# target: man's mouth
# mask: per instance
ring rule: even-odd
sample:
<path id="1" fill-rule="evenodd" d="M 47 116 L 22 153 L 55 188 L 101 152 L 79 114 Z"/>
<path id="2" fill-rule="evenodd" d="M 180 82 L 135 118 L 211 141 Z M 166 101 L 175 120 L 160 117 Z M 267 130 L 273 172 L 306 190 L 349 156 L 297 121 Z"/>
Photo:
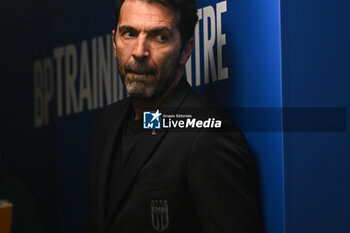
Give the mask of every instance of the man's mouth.
<path id="1" fill-rule="evenodd" d="M 152 79 L 148 76 L 151 74 L 139 73 L 140 72 L 136 73 L 130 72 L 126 74 L 130 74 L 126 77 L 127 82 L 142 82 L 142 83 L 150 81 Z"/>
<path id="2" fill-rule="evenodd" d="M 125 71 L 127 73 L 129 73 L 137 75 L 154 75 L 158 72 L 157 71 L 155 68 L 148 66 L 136 65 L 132 65 L 130 66 L 126 66 Z"/>
<path id="3" fill-rule="evenodd" d="M 135 71 L 129 71 L 131 72 L 126 72 L 134 75 L 153 75 L 153 73 L 149 72 Z"/>

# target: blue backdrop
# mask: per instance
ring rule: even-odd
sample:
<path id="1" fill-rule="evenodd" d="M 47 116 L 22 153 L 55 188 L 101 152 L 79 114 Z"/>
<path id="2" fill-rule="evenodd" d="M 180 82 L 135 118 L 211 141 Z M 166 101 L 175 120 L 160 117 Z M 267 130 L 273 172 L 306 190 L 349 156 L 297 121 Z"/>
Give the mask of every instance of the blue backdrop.
<path id="1" fill-rule="evenodd" d="M 350 83 L 350 71 L 349 67 L 350 57 L 349 2 L 340 0 L 330 2 L 325 0 L 317 1 L 308 0 L 304 1 L 282 1 L 281 9 L 282 21 L 282 51 L 283 105 L 287 107 L 319 107 L 326 109 L 337 107 L 348 111 L 350 103 L 349 93 Z M 349 122 L 349 115 L 336 117 L 343 125 L 338 131 L 331 128 L 318 132 L 316 127 L 312 132 L 290 132 L 284 134 L 284 142 L 286 210 L 286 233 L 298 232 L 303 233 L 336 232 L 342 233 L 350 232 L 350 227 L 346 219 L 350 219 L 349 209 L 350 205 L 349 198 L 350 190 L 349 186 L 350 176 L 349 170 L 350 154 L 350 136 L 346 122 Z M 335 115 L 329 115 L 327 111 L 319 115 L 320 122 L 318 128 L 330 125 L 329 119 Z"/>

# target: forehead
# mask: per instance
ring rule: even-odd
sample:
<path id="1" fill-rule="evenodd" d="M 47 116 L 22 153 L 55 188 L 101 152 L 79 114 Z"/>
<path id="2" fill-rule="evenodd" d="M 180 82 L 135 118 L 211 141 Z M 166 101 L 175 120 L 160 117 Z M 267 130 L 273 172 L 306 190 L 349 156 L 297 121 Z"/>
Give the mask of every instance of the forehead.
<path id="1" fill-rule="evenodd" d="M 136 28 L 145 29 L 150 29 L 154 27 L 168 27 L 169 29 L 173 29 L 176 27 L 177 19 L 175 12 L 164 6 L 156 2 L 148 2 L 144 0 L 125 0 L 121 8 L 119 17 L 118 26 L 126 26 L 124 25 L 131 26 Z"/>

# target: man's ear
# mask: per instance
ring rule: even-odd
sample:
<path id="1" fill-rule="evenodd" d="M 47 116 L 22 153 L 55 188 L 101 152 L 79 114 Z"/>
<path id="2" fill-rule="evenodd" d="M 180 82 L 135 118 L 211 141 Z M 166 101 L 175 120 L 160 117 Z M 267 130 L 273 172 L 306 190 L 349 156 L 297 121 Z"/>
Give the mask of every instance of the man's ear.
<path id="1" fill-rule="evenodd" d="M 112 32 L 112 37 L 114 52 L 114 57 L 117 58 L 116 49 L 116 29 L 113 29 Z"/>
<path id="2" fill-rule="evenodd" d="M 192 36 L 187 42 L 182 51 L 181 57 L 180 60 L 180 65 L 185 65 L 187 61 L 191 54 L 194 47 L 194 39 Z"/>

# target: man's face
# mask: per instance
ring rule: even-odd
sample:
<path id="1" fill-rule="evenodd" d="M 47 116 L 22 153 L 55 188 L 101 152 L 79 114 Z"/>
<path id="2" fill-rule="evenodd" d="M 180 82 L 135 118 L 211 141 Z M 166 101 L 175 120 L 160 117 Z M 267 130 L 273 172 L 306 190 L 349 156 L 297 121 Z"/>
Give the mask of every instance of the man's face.
<path id="1" fill-rule="evenodd" d="M 118 69 L 128 92 L 131 97 L 140 98 L 151 98 L 162 94 L 171 86 L 177 76 L 178 68 L 183 65 L 185 61 L 182 57 L 186 55 L 181 55 L 181 39 L 179 30 L 177 28 L 177 22 L 178 18 L 175 13 L 162 5 L 155 3 L 150 3 L 140 0 L 126 0 L 123 4 L 121 8 L 119 20 L 115 34 L 114 44 L 115 54 L 114 54 L 118 61 Z"/>

